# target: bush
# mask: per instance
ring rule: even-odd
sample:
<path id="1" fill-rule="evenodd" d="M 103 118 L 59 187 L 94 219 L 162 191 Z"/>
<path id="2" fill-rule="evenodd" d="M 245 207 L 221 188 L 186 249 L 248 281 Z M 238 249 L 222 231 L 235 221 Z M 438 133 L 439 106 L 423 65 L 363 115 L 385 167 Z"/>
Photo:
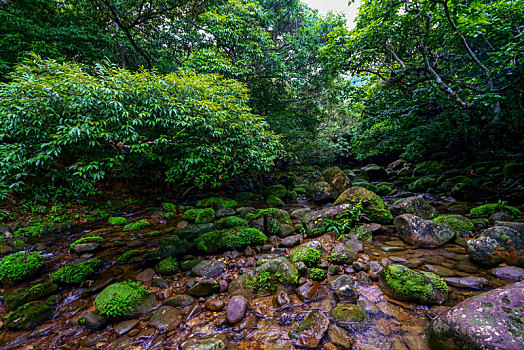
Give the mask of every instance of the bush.
<path id="1" fill-rule="evenodd" d="M 129 318 L 137 315 L 139 307 L 143 299 L 150 291 L 145 288 L 138 282 L 123 282 L 112 284 L 105 288 L 94 300 L 94 305 L 98 312 L 105 316 L 118 319 Z"/>
<path id="2" fill-rule="evenodd" d="M 79 284 L 85 281 L 94 275 L 97 269 L 104 265 L 99 259 L 92 259 L 81 263 L 72 263 L 65 266 L 52 273 L 49 274 L 51 281 L 66 284 Z"/>
<path id="3" fill-rule="evenodd" d="M 99 236 L 90 236 L 88 237 L 84 237 L 77 240 L 70 245 L 70 248 L 72 251 L 77 244 L 90 243 L 101 243 L 103 242 L 103 238 Z"/>
<path id="4" fill-rule="evenodd" d="M 8 285 L 22 281 L 36 274 L 44 265 L 44 260 L 43 256 L 37 253 L 29 252 L 18 252 L 7 256 L 0 260 L 0 281 Z"/>
<path id="5" fill-rule="evenodd" d="M 198 249 L 208 253 L 224 249 L 235 249 L 251 245 L 261 245 L 268 239 L 260 230 L 253 228 L 239 227 L 237 228 L 212 231 L 201 235 L 194 241 Z"/>
<path id="6" fill-rule="evenodd" d="M 133 72 L 111 66 L 98 65 L 95 69 L 70 62 L 62 63 L 33 56 L 15 68 L 8 78 L 11 82 L 0 85 L 0 191 L 23 191 L 47 181 L 69 188 L 71 194 L 95 194 L 94 183 L 110 177 L 127 177 L 144 173 L 153 175 L 162 172 L 166 181 L 216 187 L 226 180 L 245 172 L 269 170 L 280 153 L 279 139 L 270 129 L 262 117 L 251 114 L 248 105 L 248 92 L 244 84 L 215 75 L 198 75 L 192 72 L 179 72 L 162 75 L 152 71 Z"/>
<path id="7" fill-rule="evenodd" d="M 150 222 L 144 220 L 140 220 L 135 222 L 130 223 L 125 226 L 124 225 L 123 231 L 130 231 L 137 230 L 150 226 Z"/>
<path id="8" fill-rule="evenodd" d="M 120 225 L 124 225 L 127 223 L 127 219 L 123 217 L 110 217 L 108 220 L 108 222 L 112 225 L 116 226 Z"/>

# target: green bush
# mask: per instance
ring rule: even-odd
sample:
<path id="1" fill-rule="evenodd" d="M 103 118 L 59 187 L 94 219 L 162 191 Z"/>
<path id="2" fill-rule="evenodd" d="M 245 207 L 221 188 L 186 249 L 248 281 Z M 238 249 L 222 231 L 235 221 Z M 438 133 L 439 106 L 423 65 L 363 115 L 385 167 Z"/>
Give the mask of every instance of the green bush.
<path id="1" fill-rule="evenodd" d="M 123 282 L 112 284 L 105 288 L 94 300 L 94 305 L 98 312 L 108 317 L 119 319 L 129 318 L 137 315 L 139 307 L 143 299 L 150 291 L 145 288 L 138 282 Z"/>
<path id="2" fill-rule="evenodd" d="M 39 271 L 44 265 L 44 259 L 42 255 L 32 252 L 18 252 L 7 256 L 0 260 L 0 281 L 6 284 L 11 284 L 19 282 L 30 277 Z"/>
<path id="3" fill-rule="evenodd" d="M 95 274 L 96 270 L 103 266 L 103 263 L 98 259 L 93 259 L 80 263 L 74 263 L 68 264 L 54 272 L 49 274 L 51 281 L 66 284 L 79 284 L 89 279 Z"/>
<path id="4" fill-rule="evenodd" d="M 268 238 L 259 230 L 254 228 L 240 227 L 213 231 L 200 235 L 195 241 L 197 248 L 208 253 L 217 251 L 223 249 L 235 249 L 251 245 L 262 245 Z"/>
<path id="5" fill-rule="evenodd" d="M 103 238 L 99 236 L 90 236 L 88 237 L 84 237 L 77 240 L 70 245 L 70 248 L 72 251 L 77 244 L 90 243 L 101 243 L 103 242 Z"/>
<path id="6" fill-rule="evenodd" d="M 300 246 L 293 250 L 290 255 L 290 262 L 295 263 L 300 261 L 310 267 L 318 265 L 321 260 L 321 253 L 317 250 L 313 248 L 305 246 Z"/>
<path id="7" fill-rule="evenodd" d="M 520 210 L 515 207 L 510 206 L 506 205 L 506 202 L 498 202 L 500 203 L 487 204 L 473 208 L 470 212 L 471 215 L 476 218 L 487 218 L 491 215 L 498 212 L 504 212 L 511 216 L 514 220 L 520 216 Z"/>
<path id="8" fill-rule="evenodd" d="M 195 219 L 195 223 L 198 224 L 210 223 L 214 221 L 215 219 L 215 212 L 213 208 L 206 208 L 199 211 Z"/>
<path id="9" fill-rule="evenodd" d="M 150 224 L 148 221 L 144 220 L 140 220 L 135 222 L 130 223 L 125 226 L 124 225 L 123 231 L 130 231 L 137 230 L 150 226 Z"/>
<path id="10" fill-rule="evenodd" d="M 112 225 L 116 226 L 120 225 L 124 225 L 127 223 L 127 219 L 123 217 L 110 217 L 108 220 L 108 222 Z"/>

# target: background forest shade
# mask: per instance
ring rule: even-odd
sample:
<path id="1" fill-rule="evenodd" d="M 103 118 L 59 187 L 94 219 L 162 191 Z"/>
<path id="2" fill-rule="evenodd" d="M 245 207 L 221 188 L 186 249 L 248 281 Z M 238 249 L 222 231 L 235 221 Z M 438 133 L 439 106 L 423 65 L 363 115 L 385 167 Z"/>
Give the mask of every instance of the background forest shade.
<path id="1" fill-rule="evenodd" d="M 354 29 L 348 29 L 341 14 L 322 15 L 298 0 L 68 0 L 9 0 L 0 2 L 0 189 L 4 195 L 37 184 L 48 183 L 90 193 L 94 183 L 108 177 L 163 176 L 167 181 L 213 187 L 238 174 L 268 170 L 273 163 L 322 164 L 354 159 L 393 159 L 401 156 L 416 161 L 444 151 L 449 159 L 473 161 L 480 156 L 491 157 L 523 151 L 523 59 L 524 1 L 429 0 L 387 1 L 362 0 Z M 163 88 L 171 84 L 188 89 Z M 225 126 L 238 120 L 239 125 Z"/>

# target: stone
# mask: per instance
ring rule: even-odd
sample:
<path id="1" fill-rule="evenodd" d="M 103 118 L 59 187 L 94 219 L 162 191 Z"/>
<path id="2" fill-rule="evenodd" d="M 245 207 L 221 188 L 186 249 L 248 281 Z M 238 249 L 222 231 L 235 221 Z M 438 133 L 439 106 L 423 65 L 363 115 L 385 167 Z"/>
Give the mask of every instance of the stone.
<path id="1" fill-rule="evenodd" d="M 284 238 L 290 236 L 294 233 L 295 233 L 295 229 L 294 226 L 287 224 L 281 224 L 279 228 L 278 229 L 278 235 L 280 238 Z"/>
<path id="2" fill-rule="evenodd" d="M 316 298 L 319 286 L 318 283 L 317 283 L 310 281 L 306 281 L 306 282 L 302 284 L 297 288 L 295 292 L 298 298 L 302 301 L 307 301 L 312 300 Z"/>
<path id="3" fill-rule="evenodd" d="M 273 298 L 272 301 L 274 308 L 278 308 L 291 304 L 291 300 L 288 295 L 284 290 L 282 290 L 276 294 Z"/>
<path id="4" fill-rule="evenodd" d="M 179 229 L 178 236 L 179 238 L 187 241 L 192 241 L 202 234 L 213 231 L 214 229 L 214 224 L 212 223 L 208 223 L 204 224 L 197 224 L 188 226 L 180 230 Z"/>
<path id="5" fill-rule="evenodd" d="M 455 276 L 456 272 L 453 270 L 442 266 L 436 265 L 431 265 L 427 264 L 422 266 L 422 269 L 425 271 L 431 272 L 436 274 L 442 277 L 448 277 Z"/>
<path id="6" fill-rule="evenodd" d="M 445 282 L 455 287 L 472 289 L 477 290 L 487 289 L 489 283 L 487 279 L 480 277 L 475 277 L 471 276 L 469 277 L 450 277 L 444 278 Z"/>
<path id="7" fill-rule="evenodd" d="M 517 231 L 522 235 L 524 235 L 524 222 L 518 222 L 500 221 L 496 221 L 495 224 L 495 226 L 502 226 L 507 227 L 513 229 Z"/>
<path id="8" fill-rule="evenodd" d="M 181 323 L 181 318 L 180 311 L 173 307 L 164 305 L 157 309 L 156 311 L 149 321 L 148 325 L 156 328 L 161 331 L 170 331 L 177 327 Z"/>
<path id="9" fill-rule="evenodd" d="M 388 224 L 393 220 L 393 216 L 382 199 L 376 194 L 361 187 L 351 187 L 342 193 L 337 199 L 334 204 L 334 206 L 341 204 L 348 204 L 353 205 L 361 203 L 365 212 L 365 216 L 372 222 L 383 224 Z"/>
<path id="10" fill-rule="evenodd" d="M 137 319 L 131 319 L 133 320 L 128 320 L 120 322 L 119 323 L 115 325 L 114 330 L 115 334 L 119 336 L 120 336 L 128 332 L 133 329 L 136 325 L 138 325 L 140 321 Z"/>
<path id="11" fill-rule="evenodd" d="M 223 274 L 227 270 L 226 265 L 222 261 L 214 260 L 203 260 L 194 266 L 191 270 L 193 276 L 209 278 L 214 278 L 218 277 Z"/>
<path id="12" fill-rule="evenodd" d="M 351 340 L 348 335 L 346 331 L 342 328 L 335 325 L 336 324 L 331 324 L 329 328 L 328 335 L 330 339 L 331 342 L 337 346 L 344 349 L 350 349 L 352 344 Z"/>
<path id="13" fill-rule="evenodd" d="M 6 325 L 8 329 L 23 330 L 28 330 L 33 329 L 47 320 L 51 317 L 53 313 L 53 309 L 41 301 L 32 301 L 17 309 L 9 314 L 4 320 Z"/>
<path id="14" fill-rule="evenodd" d="M 240 295 L 236 295 L 231 298 L 226 309 L 226 316 L 227 320 L 230 324 L 234 324 L 238 323 L 243 320 L 247 312 L 248 306 L 248 301 L 244 296 Z"/>
<path id="15" fill-rule="evenodd" d="M 473 240 L 467 241 L 467 247 L 469 256 L 472 261 L 482 266 L 490 267 L 494 267 L 502 263 L 515 266 L 524 267 L 524 236 L 517 231 L 507 227 L 499 226 L 495 226 L 482 231 L 480 236 Z"/>
<path id="16" fill-rule="evenodd" d="M 135 276 L 135 279 L 142 282 L 150 282 L 156 274 L 154 269 L 150 268 L 147 269 L 141 272 Z"/>
<path id="17" fill-rule="evenodd" d="M 321 176 L 319 180 L 324 181 L 329 184 L 337 195 L 341 193 L 351 186 L 351 182 L 347 176 L 340 168 L 335 166 L 335 167 L 328 168 L 322 171 Z"/>
<path id="18" fill-rule="evenodd" d="M 327 316 L 322 311 L 316 310 L 312 310 L 308 315 L 303 322 L 297 325 L 294 330 L 291 331 L 289 335 L 292 338 L 295 345 L 301 347 L 306 347 L 310 348 L 318 346 L 323 336 L 328 330 L 330 322 Z"/>
<path id="19" fill-rule="evenodd" d="M 456 305 L 432 320 L 428 327 L 427 334 L 428 341 L 434 349 L 497 349 L 518 350 L 524 348 L 524 308 L 523 304 L 524 296 L 524 282 L 517 282 L 470 298 Z"/>
<path id="20" fill-rule="evenodd" d="M 213 279 L 205 279 L 198 282 L 188 290 L 188 293 L 193 296 L 198 297 L 204 297 L 210 295 L 219 291 L 220 289 L 219 285 L 217 281 Z"/>
<path id="21" fill-rule="evenodd" d="M 176 307 L 184 307 L 192 304 L 195 302 L 195 298 L 189 295 L 185 294 L 178 294 L 180 295 L 175 295 L 165 300 L 164 301 L 163 305 L 168 305 Z"/>
<path id="22" fill-rule="evenodd" d="M 92 311 L 90 312 L 86 312 L 81 314 L 77 322 L 81 325 L 90 330 L 97 330 L 101 329 L 105 327 L 107 323 L 107 319 L 97 311 Z"/>
<path id="23" fill-rule="evenodd" d="M 339 325 L 344 328 L 354 330 L 359 329 L 362 325 L 368 318 L 366 311 L 359 306 L 354 304 L 346 303 L 341 303 L 334 308 L 331 312 L 331 316 L 334 321 Z"/>
<path id="24" fill-rule="evenodd" d="M 268 282 L 276 288 L 281 287 L 288 291 L 292 291 L 295 289 L 298 279 L 298 271 L 288 259 L 284 257 L 278 257 L 271 259 L 252 270 L 249 274 L 249 280 L 260 278 L 258 277 L 262 275 L 269 275 L 269 278 Z"/>
<path id="25" fill-rule="evenodd" d="M 302 240 L 302 235 L 300 234 L 295 235 L 289 236 L 283 239 L 282 240 L 279 245 L 280 247 L 289 248 L 293 247 L 299 244 Z"/>
<path id="26" fill-rule="evenodd" d="M 79 243 L 74 245 L 73 251 L 77 254 L 81 255 L 82 254 L 88 253 L 92 253 L 97 251 L 100 250 L 101 246 L 99 243 Z"/>
<path id="27" fill-rule="evenodd" d="M 225 350 L 227 346 L 227 339 L 220 337 L 224 335 L 216 335 L 211 338 L 198 340 L 191 339 L 180 348 L 183 350 Z"/>
<path id="28" fill-rule="evenodd" d="M 355 301 L 359 298 L 359 294 L 356 288 L 352 285 L 348 284 L 344 284 L 335 290 L 335 295 L 336 299 L 340 302 L 349 301 Z"/>
<path id="29" fill-rule="evenodd" d="M 337 198 L 338 194 L 336 190 L 328 183 L 325 181 L 317 181 L 308 185 L 306 189 L 306 196 L 314 202 L 319 204 L 331 202 Z"/>
<path id="30" fill-rule="evenodd" d="M 434 207 L 430 205 L 421 197 L 413 196 L 402 200 L 396 203 L 390 207 L 391 212 L 394 216 L 398 216 L 404 214 L 410 214 L 414 215 L 423 219 L 432 219 L 438 215 L 438 211 Z"/>
<path id="31" fill-rule="evenodd" d="M 422 248 L 433 248 L 438 247 L 452 240 L 456 236 L 456 232 L 447 225 L 434 222 L 430 220 L 425 220 L 411 214 L 402 214 L 404 215 L 397 216 L 394 221 L 395 228 L 398 230 L 400 238 L 407 243 Z"/>
<path id="32" fill-rule="evenodd" d="M 340 276 L 335 276 L 329 279 L 327 284 L 328 288 L 335 290 L 338 289 L 343 286 L 348 285 L 353 286 L 356 284 L 355 283 L 351 277 L 347 275 L 338 275 Z"/>
<path id="33" fill-rule="evenodd" d="M 221 311 L 224 307 L 225 304 L 224 301 L 216 299 L 207 299 L 205 303 L 205 307 L 209 310 L 215 312 Z"/>
<path id="34" fill-rule="evenodd" d="M 524 268 L 517 267 L 511 266 L 507 266 L 505 267 L 499 267 L 492 270 L 492 274 L 498 278 L 513 281 L 520 281 L 524 280 Z"/>
<path id="35" fill-rule="evenodd" d="M 301 220 L 302 225 L 306 228 L 309 233 L 314 229 L 321 225 L 321 219 L 327 218 L 331 218 L 335 217 L 345 211 L 351 209 L 352 206 L 348 204 L 339 205 L 318 210 L 310 211 L 306 214 L 305 214 Z"/>
<path id="36" fill-rule="evenodd" d="M 14 310 L 28 302 L 37 300 L 42 299 L 54 293 L 58 289 L 58 285 L 51 283 L 44 283 L 31 287 L 33 288 L 20 288 L 11 293 L 5 293 L 2 298 L 5 306 L 10 311 Z"/>
<path id="37" fill-rule="evenodd" d="M 352 248 L 345 244 L 341 243 L 335 245 L 328 256 L 328 260 L 334 264 L 344 265 L 348 265 L 353 263 L 354 261 L 358 259 L 358 252 Z"/>

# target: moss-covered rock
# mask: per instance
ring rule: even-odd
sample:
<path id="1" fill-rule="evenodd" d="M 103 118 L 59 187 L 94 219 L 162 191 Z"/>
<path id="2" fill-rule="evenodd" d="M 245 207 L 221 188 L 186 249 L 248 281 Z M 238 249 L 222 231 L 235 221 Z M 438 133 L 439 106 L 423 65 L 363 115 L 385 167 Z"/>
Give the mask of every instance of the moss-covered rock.
<path id="1" fill-rule="evenodd" d="M 138 282 L 122 282 L 112 284 L 105 288 L 94 300 L 94 305 L 98 312 L 103 315 L 111 318 L 120 319 L 125 319 L 135 317 L 139 315 L 140 306 L 143 300 L 150 292 Z"/>
<path id="2" fill-rule="evenodd" d="M 426 175 L 439 173 L 443 168 L 443 162 L 433 161 L 427 161 L 422 163 L 421 163 L 417 166 L 415 168 L 413 172 L 414 175 Z"/>
<path id="3" fill-rule="evenodd" d="M 217 230 L 202 234 L 195 241 L 196 247 L 200 250 L 208 253 L 218 251 L 224 249 L 236 249 L 250 245 L 262 245 L 268 238 L 259 230 L 254 228 L 240 227 L 222 230 Z"/>
<path id="4" fill-rule="evenodd" d="M 80 263 L 74 263 L 68 264 L 54 272 L 49 274 L 51 281 L 66 284 L 79 284 L 87 280 L 93 276 L 99 268 L 103 266 L 103 263 L 98 259 L 93 259 Z"/>
<path id="5" fill-rule="evenodd" d="M 81 238 L 70 244 L 70 249 L 73 250 L 74 250 L 76 245 L 90 243 L 101 243 L 103 242 L 103 238 L 100 236 L 95 236 L 89 236 Z"/>
<path id="6" fill-rule="evenodd" d="M 190 222 L 195 222 L 197 216 L 202 209 L 196 209 L 192 208 L 194 209 L 189 209 L 185 211 L 183 215 L 183 219 Z"/>
<path id="7" fill-rule="evenodd" d="M 202 234 L 208 232 L 215 230 L 215 226 L 211 223 L 206 223 L 208 224 L 200 224 L 190 225 L 179 230 L 178 235 L 179 238 L 187 241 L 190 242 L 192 241 Z"/>
<path id="8" fill-rule="evenodd" d="M 472 191 L 478 189 L 478 184 L 472 179 L 468 177 L 464 176 L 457 176 L 444 180 L 440 186 L 441 190 L 448 192 L 454 193 L 458 193 L 462 191 Z"/>
<path id="9" fill-rule="evenodd" d="M 474 227 L 473 223 L 467 218 L 461 215 L 442 215 L 444 216 L 439 216 L 432 220 L 436 222 L 445 224 L 449 226 L 453 229 L 458 232 L 473 231 Z"/>
<path id="10" fill-rule="evenodd" d="M 413 301 L 425 304 L 440 304 L 446 300 L 448 295 L 447 285 L 444 280 L 435 274 L 430 272 L 417 272 L 412 270 L 405 266 L 393 264 L 384 268 L 379 275 L 379 283 L 380 287 L 384 293 L 391 297 L 403 300 Z"/>
<path id="11" fill-rule="evenodd" d="M 341 326 L 345 328 L 352 329 L 356 329 L 360 328 L 362 324 L 366 321 L 368 317 L 366 311 L 360 307 L 354 304 L 343 303 L 336 306 L 331 312 L 331 316 L 334 321 Z"/>
<path id="12" fill-rule="evenodd" d="M 337 200 L 335 201 L 334 206 L 345 203 L 355 205 L 361 203 L 364 209 L 365 215 L 370 220 L 374 222 L 385 224 L 389 223 L 393 220 L 393 216 L 382 199 L 376 194 L 361 187 L 351 187 L 339 196 Z"/>
<path id="13" fill-rule="evenodd" d="M 488 218 L 493 214 L 498 212 L 502 212 L 506 213 L 516 220 L 520 215 L 520 211 L 518 208 L 506 205 L 503 201 L 498 203 L 494 203 L 482 205 L 471 209 L 470 213 L 473 217 L 478 218 Z"/>
<path id="14" fill-rule="evenodd" d="M 208 207 L 212 207 L 216 209 L 221 208 L 226 208 L 228 207 L 233 208 L 238 206 L 238 202 L 232 199 L 223 197 L 210 197 L 201 200 L 197 202 L 196 206 L 201 208 Z"/>
<path id="15" fill-rule="evenodd" d="M 27 280 L 36 275 L 40 272 L 44 265 L 44 259 L 42 255 L 32 252 L 18 252 L 7 256 L 0 260 L 0 282 L 5 286 L 12 285 Z"/>
<path id="16" fill-rule="evenodd" d="M 265 198 L 269 198 L 271 196 L 275 196 L 281 198 L 285 198 L 287 193 L 287 190 L 285 186 L 281 184 L 276 184 L 278 185 L 274 185 L 267 187 L 264 191 L 264 196 Z"/>
<path id="17" fill-rule="evenodd" d="M 229 216 L 217 221 L 215 225 L 216 229 L 225 229 L 239 227 L 246 227 L 249 225 L 248 221 L 242 218 L 235 216 Z"/>
<path id="18" fill-rule="evenodd" d="M 280 287 L 289 291 L 295 290 L 299 278 L 299 274 L 296 268 L 289 260 L 284 257 L 278 257 L 266 261 L 244 276 L 243 282 L 245 287 L 256 290 L 262 290 L 268 292 L 275 292 Z"/>
<path id="19" fill-rule="evenodd" d="M 420 177 L 413 181 L 408 184 L 408 189 L 413 192 L 418 192 L 427 191 L 431 189 L 435 189 L 438 185 L 438 180 L 434 177 Z"/>
<path id="20" fill-rule="evenodd" d="M 456 237 L 456 233 L 450 226 L 429 220 L 425 220 L 410 214 L 403 214 L 395 218 L 394 223 L 395 227 L 398 231 L 400 238 L 407 243 L 417 247 L 432 248 L 438 247 L 450 241 Z"/>
<path id="21" fill-rule="evenodd" d="M 377 186 L 371 183 L 364 181 L 361 181 L 357 182 L 353 182 L 353 187 L 361 187 L 366 189 L 370 191 L 378 194 L 379 192 L 379 190 Z"/>
<path id="22" fill-rule="evenodd" d="M 319 268 L 311 268 L 308 273 L 308 277 L 313 280 L 318 281 L 322 281 L 326 279 L 327 275 L 327 271 Z"/>
<path id="23" fill-rule="evenodd" d="M 136 249 L 135 249 L 124 252 L 115 262 L 117 264 L 123 264 L 127 263 L 133 258 L 140 255 L 140 251 Z"/>
<path id="24" fill-rule="evenodd" d="M 201 210 L 200 210 L 197 214 L 195 218 L 195 223 L 197 224 L 201 224 L 212 223 L 215 219 L 215 210 L 212 208 L 206 208 Z"/>
<path id="25" fill-rule="evenodd" d="M 42 283 L 34 286 L 28 289 L 26 288 L 20 288 L 16 290 L 12 293 L 6 293 L 3 297 L 3 301 L 5 305 L 8 310 L 14 310 L 22 306 L 28 302 L 37 300 L 42 299 L 53 294 L 58 288 L 57 284 L 51 283 Z"/>
<path id="26" fill-rule="evenodd" d="M 351 264 L 358 259 L 358 253 L 352 248 L 344 244 L 340 243 L 333 248 L 328 256 L 328 260 L 332 263 L 338 265 Z"/>
<path id="27" fill-rule="evenodd" d="M 405 214 L 412 214 L 423 219 L 432 219 L 438 216 L 438 211 L 421 197 L 413 196 L 397 201 L 389 208 L 394 216 Z"/>
<path id="28" fill-rule="evenodd" d="M 330 184 L 325 181 L 318 181 L 311 183 L 307 186 L 306 191 L 306 196 L 310 198 L 313 202 L 318 203 L 325 203 L 333 201 L 338 197 L 338 193 Z"/>
<path id="29" fill-rule="evenodd" d="M 155 266 L 155 270 L 158 274 L 163 275 L 170 275 L 174 274 L 179 271 L 178 267 L 178 263 L 174 257 L 170 256 L 162 260 Z"/>
<path id="30" fill-rule="evenodd" d="M 116 226 L 120 225 L 124 225 L 126 224 L 128 220 L 126 218 L 122 217 L 110 217 L 108 220 L 109 224 Z"/>
<path id="31" fill-rule="evenodd" d="M 505 263 L 512 265 L 524 267 L 524 237 L 517 231 L 508 227 L 496 226 L 483 230 L 478 238 L 467 242 L 468 253 L 471 260 L 480 265 L 490 267 L 495 267 L 501 263 Z"/>
<path id="32" fill-rule="evenodd" d="M 271 197 L 270 195 L 266 201 L 266 204 L 271 207 L 283 207 L 285 204 L 282 199 L 281 199 L 278 197 L 272 195 Z"/>
<path id="33" fill-rule="evenodd" d="M 188 271 L 201 262 L 205 260 L 201 258 L 196 258 L 198 259 L 193 259 L 184 261 L 181 265 L 181 269 L 184 271 Z"/>
<path id="34" fill-rule="evenodd" d="M 171 237 L 166 237 L 160 240 L 158 244 L 158 255 L 159 259 L 163 259 L 172 256 L 183 255 L 190 251 L 193 245 L 188 241 L 177 236 L 169 236 Z"/>
<path id="35" fill-rule="evenodd" d="M 293 264 L 300 261 L 303 262 L 310 267 L 318 265 L 320 263 L 322 255 L 320 251 L 310 247 L 302 245 L 293 250 L 290 255 L 290 260 Z"/>
<path id="36" fill-rule="evenodd" d="M 144 220 L 140 220 L 128 224 L 124 226 L 123 231 L 128 231 L 139 230 L 146 227 L 150 226 L 150 224 L 148 221 Z"/>
<path id="37" fill-rule="evenodd" d="M 337 195 L 340 194 L 351 186 L 351 182 L 344 172 L 338 167 L 332 167 L 326 169 L 322 171 L 321 175 L 321 179 L 327 183 L 333 188 Z"/>
<path id="38" fill-rule="evenodd" d="M 315 348 L 319 345 L 322 338 L 327 331 L 328 331 L 330 322 L 326 315 L 321 310 L 312 310 L 302 323 L 297 324 L 289 334 L 295 345 L 302 348 Z"/>
<path id="39" fill-rule="evenodd" d="M 32 301 L 20 307 L 8 315 L 5 320 L 7 327 L 11 329 L 20 330 L 30 330 L 36 327 L 47 320 L 52 316 L 53 312 L 52 308 L 41 301 Z"/>

